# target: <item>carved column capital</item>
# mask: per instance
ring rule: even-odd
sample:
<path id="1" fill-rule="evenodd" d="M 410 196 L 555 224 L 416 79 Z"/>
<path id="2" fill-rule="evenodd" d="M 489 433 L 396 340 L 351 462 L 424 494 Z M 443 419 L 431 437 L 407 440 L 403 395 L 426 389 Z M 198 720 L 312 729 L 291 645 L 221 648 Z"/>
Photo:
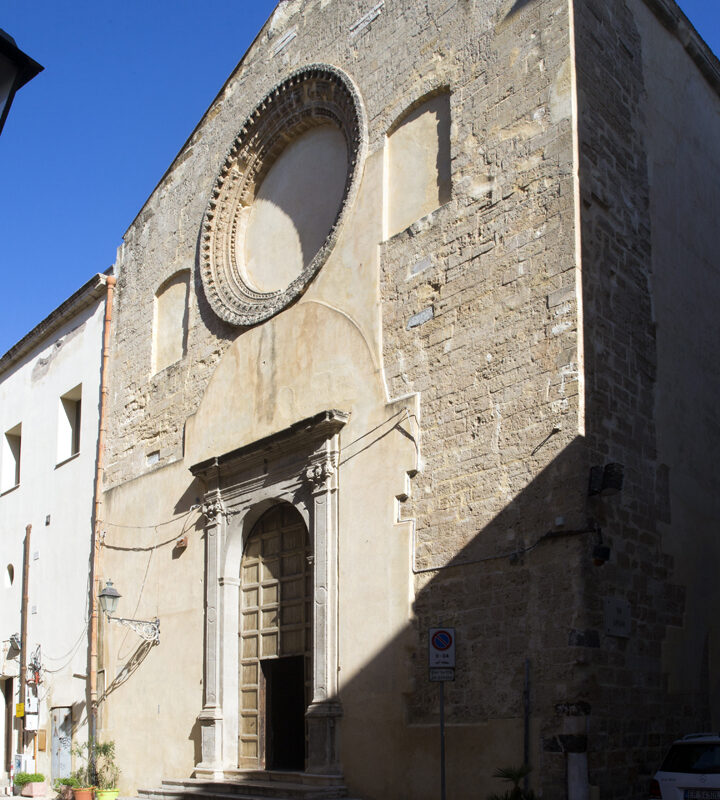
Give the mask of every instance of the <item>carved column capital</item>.
<path id="1" fill-rule="evenodd" d="M 202 508 L 202 512 L 209 524 L 213 524 L 217 522 L 219 517 L 225 513 L 225 509 L 218 491 L 214 496 L 207 497 L 203 503 Z"/>
<path id="2" fill-rule="evenodd" d="M 322 461 L 315 462 L 307 466 L 304 472 L 304 477 L 313 495 L 321 492 L 328 491 L 333 488 L 333 482 L 336 472 L 335 460 L 331 455 L 327 455 Z"/>

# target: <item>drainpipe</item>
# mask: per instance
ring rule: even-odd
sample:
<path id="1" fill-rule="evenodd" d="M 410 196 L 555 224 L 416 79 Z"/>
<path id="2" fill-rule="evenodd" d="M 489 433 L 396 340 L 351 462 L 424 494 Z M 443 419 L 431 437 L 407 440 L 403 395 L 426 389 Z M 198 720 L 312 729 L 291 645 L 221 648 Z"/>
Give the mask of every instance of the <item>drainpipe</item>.
<path id="1" fill-rule="evenodd" d="M 18 702 L 25 704 L 25 698 L 28 645 L 28 610 L 29 588 L 30 546 L 32 524 L 27 524 L 24 545 L 24 553 L 22 595 L 21 618 L 21 640 L 19 694 Z M 20 717 L 19 744 L 18 751 L 24 755 L 25 751 L 25 716 Z"/>
<path id="2" fill-rule="evenodd" d="M 89 723 L 89 737 L 91 742 L 97 741 L 97 707 L 98 701 L 97 682 L 98 660 L 98 602 L 99 558 L 102 494 L 103 460 L 106 428 L 106 410 L 108 389 L 107 384 L 111 323 L 112 319 L 113 295 L 116 279 L 112 276 L 107 276 L 101 373 L 99 423 L 96 462 L 96 470 L 94 488 L 94 507 L 91 546 L 92 559 L 91 574 L 90 622 L 89 629 L 90 656 L 88 673 L 90 706 Z M 90 748 L 89 753 L 91 770 L 94 776 L 94 748 Z"/>

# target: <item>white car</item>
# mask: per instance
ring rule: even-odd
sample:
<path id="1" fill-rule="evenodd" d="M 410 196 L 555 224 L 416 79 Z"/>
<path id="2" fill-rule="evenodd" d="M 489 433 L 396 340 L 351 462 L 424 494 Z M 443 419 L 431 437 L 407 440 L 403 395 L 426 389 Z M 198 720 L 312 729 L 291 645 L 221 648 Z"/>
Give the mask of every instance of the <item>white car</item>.
<path id="1" fill-rule="evenodd" d="M 720 733 L 698 733 L 687 735 L 673 743 L 668 751 L 662 764 L 651 782 L 649 797 L 653 800 L 720 800 Z"/>

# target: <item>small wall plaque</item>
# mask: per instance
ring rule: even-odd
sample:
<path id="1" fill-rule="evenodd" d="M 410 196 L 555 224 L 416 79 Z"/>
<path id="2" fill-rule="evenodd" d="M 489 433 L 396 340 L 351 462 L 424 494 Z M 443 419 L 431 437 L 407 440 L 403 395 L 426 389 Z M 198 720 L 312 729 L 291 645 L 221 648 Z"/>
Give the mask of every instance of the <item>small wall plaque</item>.
<path id="1" fill-rule="evenodd" d="M 614 597 L 606 597 L 603 602 L 604 604 L 604 631 L 606 635 L 624 638 L 628 638 L 631 633 L 631 624 L 630 605 L 626 600 Z"/>

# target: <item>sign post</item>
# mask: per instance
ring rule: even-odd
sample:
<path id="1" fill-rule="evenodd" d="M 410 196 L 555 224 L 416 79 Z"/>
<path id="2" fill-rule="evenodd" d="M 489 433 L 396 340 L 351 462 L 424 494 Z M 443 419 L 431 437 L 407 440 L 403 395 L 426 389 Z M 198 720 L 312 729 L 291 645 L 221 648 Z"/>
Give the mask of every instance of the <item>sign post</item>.
<path id="1" fill-rule="evenodd" d="M 444 685 L 445 681 L 454 681 L 455 671 L 455 628 L 430 628 L 428 645 L 429 681 L 439 683 L 440 742 L 440 764 L 441 800 L 446 800 L 445 751 Z"/>

